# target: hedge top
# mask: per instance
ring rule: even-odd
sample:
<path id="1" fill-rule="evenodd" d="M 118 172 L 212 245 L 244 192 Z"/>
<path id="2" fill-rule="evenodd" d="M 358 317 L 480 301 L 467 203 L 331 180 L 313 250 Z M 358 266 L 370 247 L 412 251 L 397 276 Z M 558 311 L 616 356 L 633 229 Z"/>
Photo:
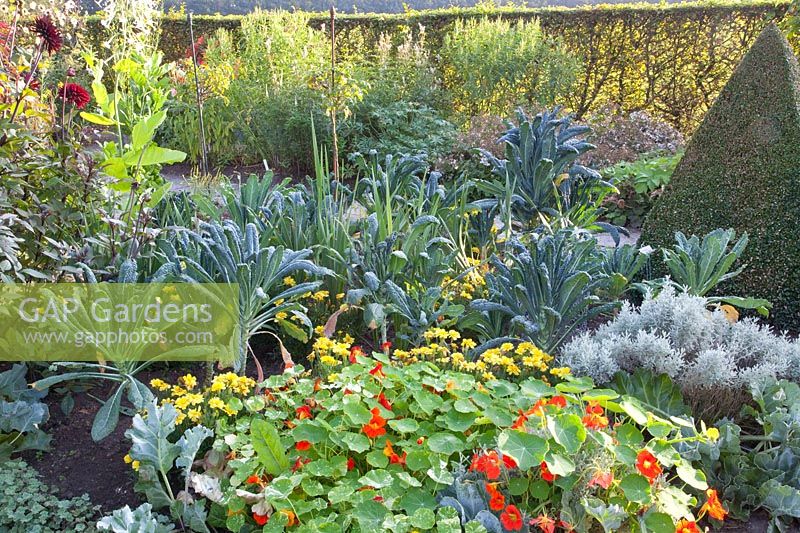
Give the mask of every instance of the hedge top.
<path id="1" fill-rule="evenodd" d="M 750 243 L 743 257 L 747 265 L 746 270 L 725 289 L 726 293 L 767 298 L 773 302 L 775 324 L 795 331 L 800 330 L 800 68 L 788 42 L 776 26 L 770 23 L 763 31 L 736 69 L 691 140 L 666 192 L 655 205 L 643 228 L 642 242 L 656 246 L 672 244 L 674 232 L 704 234 L 716 228 L 732 228 L 750 234 Z"/>
<path id="2" fill-rule="evenodd" d="M 438 20 L 491 16 L 511 17 L 516 18 L 553 15 L 597 14 L 630 12 L 634 14 L 644 12 L 687 12 L 710 9 L 743 11 L 749 8 L 758 9 L 769 7 L 784 9 L 791 4 L 790 0 L 695 0 L 682 2 L 642 2 L 599 4 L 588 4 L 575 7 L 555 6 L 535 7 L 531 8 L 506 6 L 482 7 L 456 7 L 428 10 L 409 10 L 404 13 L 355 13 L 337 14 L 337 23 L 377 21 L 396 23 L 422 23 L 426 20 Z M 196 21 L 225 21 L 236 25 L 244 15 L 196 15 L 192 18 Z M 312 22 L 326 22 L 331 17 L 327 11 L 308 13 Z M 181 13 L 171 12 L 164 15 L 165 21 L 185 21 L 185 15 Z M 86 16 L 88 22 L 101 20 L 98 14 Z"/>

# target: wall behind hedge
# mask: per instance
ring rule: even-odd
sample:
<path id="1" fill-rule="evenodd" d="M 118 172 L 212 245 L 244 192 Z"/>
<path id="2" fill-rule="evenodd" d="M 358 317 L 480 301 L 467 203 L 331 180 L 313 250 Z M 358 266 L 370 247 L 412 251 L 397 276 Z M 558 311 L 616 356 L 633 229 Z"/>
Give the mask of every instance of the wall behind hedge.
<path id="1" fill-rule="evenodd" d="M 768 21 L 783 19 L 789 4 L 787 0 L 771 1 L 753 1 L 697 2 L 663 5 L 642 4 L 604 5 L 583 8 L 493 9 L 459 8 L 392 15 L 380 14 L 346 15 L 337 18 L 341 46 L 346 48 L 353 42 L 375 43 L 382 32 L 400 39 L 403 32 L 421 25 L 425 27 L 427 43 L 434 55 L 456 19 L 495 16 L 511 19 L 538 19 L 547 34 L 561 38 L 567 47 L 583 60 L 583 73 L 564 104 L 580 116 L 605 104 L 614 103 L 627 110 L 644 109 L 667 119 L 685 132 L 691 132 L 700 121 L 744 53 Z M 161 47 L 169 59 L 183 57 L 189 44 L 188 29 L 185 17 L 168 15 L 164 20 Z M 199 16 L 194 18 L 195 35 L 211 35 L 218 27 L 236 31 L 240 23 L 240 16 Z M 310 23 L 320 27 L 328 22 L 328 14 L 315 14 Z M 90 33 L 98 37 L 102 33 L 97 19 L 89 18 Z M 350 40 L 351 33 L 359 38 Z"/>

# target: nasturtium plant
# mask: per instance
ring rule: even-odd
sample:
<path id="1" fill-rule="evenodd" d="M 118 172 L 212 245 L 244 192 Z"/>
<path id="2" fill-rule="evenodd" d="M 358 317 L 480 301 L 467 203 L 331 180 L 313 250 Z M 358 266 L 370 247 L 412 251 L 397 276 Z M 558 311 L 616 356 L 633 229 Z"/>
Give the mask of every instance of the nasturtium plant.
<path id="1" fill-rule="evenodd" d="M 246 407 L 233 416 L 217 418 L 213 446 L 193 468 L 194 493 L 209 499 L 208 525 L 235 531 L 427 531 L 552 531 L 551 524 L 584 532 L 599 526 L 610 532 L 624 525 L 638 531 L 674 531 L 681 519 L 696 524 L 710 509 L 712 498 L 697 512 L 698 496 L 709 488 L 704 475 L 678 451 L 683 443 L 709 443 L 716 435 L 696 430 L 692 420 L 655 415 L 634 398 L 596 387 L 588 378 L 569 378 L 555 386 L 534 378 L 517 383 L 500 380 L 480 381 L 472 374 L 442 370 L 429 361 L 395 366 L 387 354 L 377 353 L 370 357 L 360 354 L 324 382 L 296 366 L 260 384 L 259 403 L 245 400 Z M 723 509 L 716 499 L 715 514 Z"/>

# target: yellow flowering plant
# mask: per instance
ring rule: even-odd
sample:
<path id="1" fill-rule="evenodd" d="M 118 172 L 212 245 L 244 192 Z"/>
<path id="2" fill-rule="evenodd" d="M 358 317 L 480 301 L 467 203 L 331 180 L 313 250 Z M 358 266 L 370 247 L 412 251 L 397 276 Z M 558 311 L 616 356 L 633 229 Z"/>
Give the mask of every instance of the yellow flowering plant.
<path id="1" fill-rule="evenodd" d="M 476 341 L 470 338 L 465 338 L 456 330 L 433 327 L 423 334 L 425 344 L 407 349 L 392 349 L 391 342 L 386 342 L 380 347 L 383 352 L 389 354 L 396 362 L 406 365 L 424 361 L 431 362 L 442 368 L 468 373 L 486 381 L 497 379 L 517 380 L 536 377 L 546 381 L 550 378 L 562 379 L 571 373 L 568 367 L 552 367 L 553 356 L 543 351 L 530 342 L 506 342 L 479 353 Z M 339 339 L 332 339 L 322 336 L 316 339 L 308 358 L 316 367 L 318 373 L 334 381 L 341 368 L 350 364 L 363 352 L 360 346 L 354 345 L 354 340 L 349 334 Z"/>
<path id="2" fill-rule="evenodd" d="M 237 415 L 243 408 L 243 400 L 251 395 L 256 386 L 255 380 L 245 376 L 240 376 L 232 372 L 215 375 L 208 387 L 198 387 L 198 379 L 190 373 L 178 378 L 173 385 L 159 378 L 155 378 L 150 381 L 150 385 L 157 393 L 161 397 L 160 404 L 172 404 L 177 413 L 176 424 L 180 425 L 187 421 L 194 425 L 201 424 L 212 427 L 218 418 Z M 258 401 L 257 397 L 252 397 L 244 401 Z"/>

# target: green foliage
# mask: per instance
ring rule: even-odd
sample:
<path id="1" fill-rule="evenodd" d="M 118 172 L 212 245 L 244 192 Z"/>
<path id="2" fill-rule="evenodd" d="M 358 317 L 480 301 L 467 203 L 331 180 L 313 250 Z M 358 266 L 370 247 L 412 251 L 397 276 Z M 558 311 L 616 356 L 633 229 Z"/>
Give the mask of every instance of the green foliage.
<path id="1" fill-rule="evenodd" d="M 622 162 L 603 170 L 602 174 L 604 178 L 613 184 L 617 191 L 606 198 L 603 204 L 604 210 L 603 217 L 614 224 L 629 227 L 640 227 L 651 208 L 654 200 L 662 194 L 674 170 L 682 156 L 682 151 L 672 155 L 646 155 L 633 162 Z"/>
<path id="2" fill-rule="evenodd" d="M 21 452 L 25 450 L 45 450 L 49 448 L 50 437 L 39 427 L 49 419 L 49 407 L 40 401 L 48 392 L 29 389 L 26 381 L 27 367 L 23 364 L 14 364 L 12 368 L 0 374 L 0 461 L 7 461 L 12 454 Z"/>
<path id="3" fill-rule="evenodd" d="M 124 434 L 133 442 L 129 455 L 133 461 L 138 461 L 138 480 L 134 488 L 145 494 L 149 503 L 156 509 L 168 508 L 172 519 L 186 525 L 193 531 L 208 531 L 206 525 L 207 513 L 204 500 L 197 501 L 180 497 L 182 493 L 188 495 L 189 487 L 205 486 L 206 479 L 191 472 L 192 466 L 204 440 L 212 435 L 212 431 L 200 425 L 187 429 L 179 436 L 175 434 L 177 414 L 175 407 L 169 402 L 160 407 L 155 400 L 146 408 L 146 418 L 138 413 L 133 420 L 132 427 Z M 139 507 L 131 516 L 129 509 L 118 511 L 109 524 L 130 518 L 142 520 L 157 531 L 162 531 L 153 522 L 149 509 Z M 168 474 L 173 468 L 180 469 L 181 493 L 174 489 Z"/>
<path id="4" fill-rule="evenodd" d="M 747 232 L 737 241 L 730 246 L 735 237 L 735 230 L 716 229 L 703 237 L 702 242 L 695 234 L 688 238 L 679 231 L 675 233 L 676 244 L 671 248 L 663 248 L 664 261 L 670 273 L 669 283 L 674 284 L 677 288 L 695 296 L 704 296 L 720 284 L 732 279 L 741 274 L 745 267 L 743 266 L 734 271 L 730 271 L 734 264 L 743 254 L 748 242 Z M 769 300 L 731 296 L 716 296 L 708 299 L 710 303 L 722 302 L 739 307 L 758 310 L 763 316 L 768 316 L 768 310 L 771 306 Z M 648 283 L 659 285 L 662 281 L 656 280 Z"/>
<path id="5" fill-rule="evenodd" d="M 294 251 L 279 247 L 262 245 L 259 231 L 254 223 L 247 223 L 243 231 L 231 219 L 221 223 L 201 223 L 199 232 L 188 230 L 177 236 L 181 254 L 180 259 L 187 263 L 181 274 L 183 279 L 199 283 L 237 283 L 239 288 L 239 303 L 238 307 L 241 338 L 238 349 L 240 354 L 234 366 L 238 370 L 244 370 L 251 337 L 268 329 L 276 320 L 277 313 L 290 313 L 309 333 L 313 326 L 305 313 L 305 307 L 299 303 L 300 296 L 319 287 L 321 281 L 310 281 L 292 286 L 285 286 L 284 278 L 297 273 L 306 273 L 310 276 L 320 277 L 333 274 L 328 270 L 306 259 L 312 254 L 308 249 Z M 293 328 L 289 331 L 303 339 L 308 339 L 303 329 L 283 320 L 280 325 Z M 172 256 L 175 263 L 179 261 L 178 256 Z"/>
<path id="6" fill-rule="evenodd" d="M 55 490 L 41 481 L 36 471 L 21 460 L 10 460 L 0 462 L 0 521 L 0 529 L 12 533 L 26 533 L 35 531 L 43 533 L 53 533 L 65 531 L 80 532 L 90 532 L 95 531 L 94 523 L 101 507 L 92 505 L 87 495 L 67 500 L 59 498 Z"/>
<path id="7" fill-rule="evenodd" d="M 743 413 L 747 416 L 748 426 L 740 426 L 726 419 L 718 424 L 720 438 L 712 447 L 700 446 L 698 450 L 710 481 L 731 504 L 731 515 L 742 520 L 755 510 L 763 510 L 770 515 L 773 527 L 778 531 L 788 531 L 797 527 L 797 520 L 800 516 L 800 423 L 798 419 L 798 408 L 800 400 L 800 388 L 795 382 L 768 380 L 752 386 L 753 406 L 746 406 Z M 755 431 L 747 431 L 753 421 Z"/>
<path id="8" fill-rule="evenodd" d="M 668 120 L 685 132 L 691 131 L 703 117 L 746 49 L 768 21 L 782 18 L 790 2 L 756 1 L 745 2 L 683 2 L 679 4 L 610 4 L 576 8 L 550 7 L 531 9 L 507 7 L 454 8 L 431 11 L 404 11 L 395 15 L 363 13 L 337 16 L 338 43 L 344 48 L 362 50 L 366 56 L 384 34 L 389 35 L 395 43 L 401 41 L 408 28 L 426 27 L 426 48 L 435 56 L 456 21 L 479 20 L 489 17 L 499 17 L 512 23 L 538 20 L 546 37 L 560 40 L 573 57 L 580 57 L 582 65 L 573 88 L 566 97 L 565 103 L 581 116 L 614 101 L 624 109 L 641 109 Z M 185 57 L 188 32 L 185 15 L 164 18 L 161 46 L 169 60 Z M 237 33 L 243 17 L 231 16 L 198 16 L 194 18 L 195 35 L 211 36 L 219 27 Z M 317 29 L 328 22 L 328 13 L 315 13 L 309 16 L 309 25 Z M 89 19 L 90 35 L 98 40 L 102 38 L 103 30 L 95 19 Z"/>
<path id="9" fill-rule="evenodd" d="M 653 208 L 643 229 L 642 242 L 654 246 L 667 246 L 676 231 L 701 235 L 720 227 L 729 228 L 748 235 L 749 243 L 741 258 L 748 268 L 725 286 L 726 292 L 770 300 L 773 304 L 773 320 L 780 327 L 797 328 L 800 246 L 796 237 L 796 223 L 800 207 L 795 184 L 800 134 L 800 115 L 796 110 L 796 95 L 800 87 L 800 68 L 787 42 L 776 27 L 770 25 L 761 35 L 741 63 L 693 138 L 666 191 Z"/>
<path id="10" fill-rule="evenodd" d="M 590 130 L 587 126 L 573 126 L 571 117 L 558 117 L 560 108 L 537 114 L 532 120 L 521 110 L 517 111 L 518 125 L 510 127 L 500 140 L 505 144 L 505 159 L 500 160 L 486 150 L 482 152 L 492 167 L 497 181 L 478 184 L 487 194 L 495 196 L 496 200 L 475 202 L 478 206 L 506 205 L 514 220 L 528 230 L 543 226 L 548 229 L 575 227 L 587 229 L 606 229 L 616 233 L 616 229 L 597 221 L 599 204 L 613 187 L 602 179 L 598 172 L 575 163 L 576 159 L 594 147 L 581 137 Z M 504 222 L 510 225 L 510 220 Z"/>
<path id="11" fill-rule="evenodd" d="M 444 84 L 452 94 L 454 112 L 466 118 L 482 114 L 506 116 L 516 107 L 522 105 L 535 108 L 552 105 L 568 92 L 580 65 L 566 50 L 560 41 L 544 35 L 537 21 L 512 23 L 506 20 L 485 18 L 480 20 L 456 21 L 451 32 L 444 37 L 441 53 L 441 67 Z"/>
<path id="12" fill-rule="evenodd" d="M 565 230 L 556 234 L 537 237 L 528 247 L 517 241 L 508 242 L 502 257 L 492 257 L 491 264 L 493 268 L 486 276 L 489 298 L 473 301 L 472 308 L 483 314 L 484 322 L 494 322 L 490 316 L 496 313 L 503 317 L 508 335 L 528 340 L 549 354 L 577 327 L 603 312 L 610 311 L 615 304 L 603 304 L 594 293 L 606 283 L 607 278 L 598 271 L 594 239 L 578 239 Z M 495 344 L 503 339 L 491 340 Z"/>
<path id="13" fill-rule="evenodd" d="M 102 165 L 106 173 L 117 180 L 113 188 L 122 191 L 135 191 L 141 182 L 153 181 L 159 185 L 162 180 L 157 172 L 161 165 L 183 161 L 186 153 L 161 147 L 154 142 L 156 132 L 168 115 L 164 108 L 169 90 L 168 72 L 170 67 L 162 63 L 163 57 L 159 51 L 149 56 L 143 56 L 132 53 L 113 58 L 116 62 L 108 66 L 87 53 L 85 60 L 93 75 L 92 89 L 97 107 L 97 113 L 81 112 L 80 116 L 89 123 L 113 128 L 117 140 L 103 143 L 102 156 Z M 104 79 L 106 69 L 110 73 L 111 81 Z M 109 93 L 105 84 L 113 85 L 114 91 Z"/>
<path id="14" fill-rule="evenodd" d="M 208 460 L 198 463 L 196 475 L 213 479 L 197 493 L 212 501 L 208 525 L 236 530 L 254 527 L 255 518 L 269 516 L 269 527 L 295 522 L 324 531 L 374 530 L 405 531 L 440 531 L 448 517 L 455 518 L 455 531 L 462 531 L 457 522 L 478 521 L 489 531 L 502 532 L 499 512 L 489 510 L 486 482 L 494 482 L 508 504 L 516 503 L 527 521 L 551 504 L 582 531 L 595 522 L 587 508 L 619 501 L 626 505 L 619 518 L 633 524 L 658 512 L 652 502 L 663 502 L 671 529 L 679 518 L 689 515 L 696 500 L 685 492 L 685 484 L 702 491 L 706 486 L 703 475 L 678 453 L 679 442 L 694 445 L 710 441 L 683 418 L 664 419 L 633 398 L 593 387 L 589 380 L 573 380 L 552 387 L 534 378 L 518 384 L 498 380 L 479 385 L 473 376 L 441 370 L 430 362 L 395 368 L 383 354 L 373 354 L 375 359 L 359 356 L 356 363 L 344 367 L 328 385 L 303 376 L 302 367 L 268 378 L 264 384 L 272 401 L 241 411 L 236 419 L 219 420 L 216 442 Z M 665 471 L 678 473 L 674 481 L 665 476 L 652 487 L 635 470 L 636 455 L 643 449 L 654 452 Z M 602 460 L 603 472 L 624 483 L 612 486 L 610 495 L 587 486 L 596 472 L 582 471 L 576 466 Z M 588 404 L 608 418 L 593 430 L 585 427 L 582 420 Z M 267 479 L 275 455 L 286 455 L 293 467 Z M 541 480 L 542 462 L 559 478 L 552 486 Z M 623 480 L 632 476 L 645 482 L 634 496 Z M 569 499 L 572 489 L 593 495 L 587 500 Z M 474 458 L 468 472 L 460 465 L 464 456 Z M 496 476 L 484 467 L 490 462 L 498 469 Z M 515 424 L 519 411 L 528 414 Z M 484 531 L 468 524 L 466 531 Z"/>
<path id="15" fill-rule="evenodd" d="M 691 412 L 688 406 L 684 403 L 680 388 L 667 375 L 663 374 L 657 376 L 646 370 L 638 369 L 632 374 L 620 372 L 615 375 L 611 386 L 619 393 L 637 398 L 642 404 L 647 406 L 648 410 L 667 418 L 671 416 L 689 416 Z"/>

